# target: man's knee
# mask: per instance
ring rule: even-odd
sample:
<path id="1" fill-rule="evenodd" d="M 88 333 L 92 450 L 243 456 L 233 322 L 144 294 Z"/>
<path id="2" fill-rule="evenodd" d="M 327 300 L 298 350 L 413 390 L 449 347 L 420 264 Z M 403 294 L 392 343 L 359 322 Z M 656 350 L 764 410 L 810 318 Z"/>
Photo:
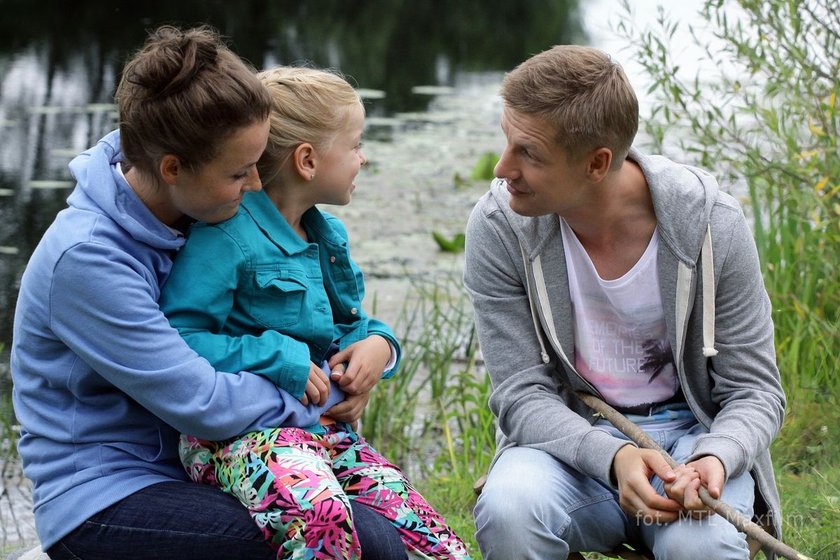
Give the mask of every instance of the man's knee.
<path id="1" fill-rule="evenodd" d="M 664 531 L 658 531 L 653 547 L 654 556 L 658 559 L 703 560 L 715 559 L 726 560 L 749 560 L 749 550 L 745 535 L 741 533 L 732 525 L 721 518 L 712 517 L 701 521 L 689 519 L 684 520 Z"/>
<path id="2" fill-rule="evenodd" d="M 569 517 L 557 507 L 556 499 L 552 499 L 550 494 L 530 480 L 515 479 L 513 480 L 495 480 L 488 482 L 478 500 L 474 512 L 478 539 L 520 542 L 530 533 L 556 530 L 564 525 L 563 519 Z"/>

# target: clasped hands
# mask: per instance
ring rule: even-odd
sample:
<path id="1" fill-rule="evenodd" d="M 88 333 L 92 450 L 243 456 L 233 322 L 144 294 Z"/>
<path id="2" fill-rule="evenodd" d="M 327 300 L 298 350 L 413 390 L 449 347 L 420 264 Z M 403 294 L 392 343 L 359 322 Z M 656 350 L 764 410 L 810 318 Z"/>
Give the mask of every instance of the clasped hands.
<path id="1" fill-rule="evenodd" d="M 335 420 L 353 424 L 359 420 L 370 397 L 370 391 L 379 380 L 391 357 L 391 348 L 389 343 L 383 336 L 372 335 L 351 345 L 333 355 L 328 362 L 330 369 L 329 378 L 322 368 L 314 363 L 310 363 L 310 372 L 304 394 L 300 401 L 305 405 L 311 404 L 322 405 L 327 401 L 330 389 L 330 379 L 338 384 L 345 393 L 345 399 L 324 413 Z"/>
<path id="2" fill-rule="evenodd" d="M 620 505 L 625 512 L 641 521 L 656 523 L 667 523 L 687 515 L 697 518 L 707 515 L 712 512 L 701 500 L 699 494 L 700 487 L 704 486 L 712 497 L 719 499 L 725 479 L 724 467 L 718 458 L 711 456 L 705 456 L 672 469 L 663 456 L 655 450 L 638 448 L 627 444 L 616 453 L 613 463 L 613 473 L 618 484 Z M 663 480 L 666 496 L 659 495 L 650 483 L 650 479 L 654 474 Z"/>

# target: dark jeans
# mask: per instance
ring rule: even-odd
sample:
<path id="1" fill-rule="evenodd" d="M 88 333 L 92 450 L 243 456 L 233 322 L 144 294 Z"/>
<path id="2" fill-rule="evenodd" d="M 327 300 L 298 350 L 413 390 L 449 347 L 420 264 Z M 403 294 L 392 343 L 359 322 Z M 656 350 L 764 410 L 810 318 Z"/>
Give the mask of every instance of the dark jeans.
<path id="1" fill-rule="evenodd" d="M 166 560 L 274 560 L 277 554 L 269 547 L 245 508 L 234 498 L 212 487 L 191 483 L 173 481 L 154 485 L 143 489 L 93 516 L 46 552 L 52 560 L 137 560 L 145 559 Z M 388 520 L 364 506 L 353 504 L 354 523 L 360 540 L 364 560 L 407 560 L 407 555 L 396 530 Z"/>

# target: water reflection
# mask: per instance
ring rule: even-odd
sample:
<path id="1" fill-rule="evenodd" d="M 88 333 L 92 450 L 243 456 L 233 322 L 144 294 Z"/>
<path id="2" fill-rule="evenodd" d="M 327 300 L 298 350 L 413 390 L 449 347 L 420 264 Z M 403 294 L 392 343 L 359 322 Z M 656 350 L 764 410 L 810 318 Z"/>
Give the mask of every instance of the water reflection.
<path id="1" fill-rule="evenodd" d="M 229 40 L 234 50 L 260 68 L 278 64 L 308 63 L 336 68 L 347 74 L 357 86 L 371 92 L 367 102 L 371 125 L 379 135 L 425 110 L 433 90 L 416 90 L 417 86 L 457 87 L 459 77 L 475 72 L 508 70 L 525 58 L 553 44 L 582 40 L 582 27 L 575 0 L 536 1 L 476 0 L 414 2 L 407 0 L 349 1 L 252 0 L 232 3 L 220 0 L 151 0 L 144 2 L 76 3 L 68 16 L 65 1 L 49 0 L 33 3 L 20 0 L 0 0 L 5 15 L 0 22 L 0 189 L 0 344 L 6 345 L 0 360 L 0 394 L 9 394 L 5 381 L 15 300 L 21 272 L 37 242 L 58 211 L 63 208 L 72 183 L 66 166 L 71 156 L 88 147 L 115 124 L 115 115 L 110 104 L 123 62 L 145 40 L 147 30 L 165 22 L 186 25 L 206 22 L 218 28 Z"/>

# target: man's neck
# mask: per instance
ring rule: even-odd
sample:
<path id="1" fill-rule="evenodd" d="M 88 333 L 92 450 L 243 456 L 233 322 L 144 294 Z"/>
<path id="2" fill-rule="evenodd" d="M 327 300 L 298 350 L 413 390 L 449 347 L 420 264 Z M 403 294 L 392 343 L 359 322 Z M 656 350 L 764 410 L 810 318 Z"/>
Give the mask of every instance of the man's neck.
<path id="1" fill-rule="evenodd" d="M 633 161 L 626 160 L 620 169 L 607 176 L 604 181 L 594 186 L 591 201 L 582 211 L 570 216 L 563 216 L 580 241 L 602 278 L 607 279 L 619 278 L 632 268 L 644 252 L 650 241 L 656 226 L 656 220 L 649 188 L 641 170 Z"/>

